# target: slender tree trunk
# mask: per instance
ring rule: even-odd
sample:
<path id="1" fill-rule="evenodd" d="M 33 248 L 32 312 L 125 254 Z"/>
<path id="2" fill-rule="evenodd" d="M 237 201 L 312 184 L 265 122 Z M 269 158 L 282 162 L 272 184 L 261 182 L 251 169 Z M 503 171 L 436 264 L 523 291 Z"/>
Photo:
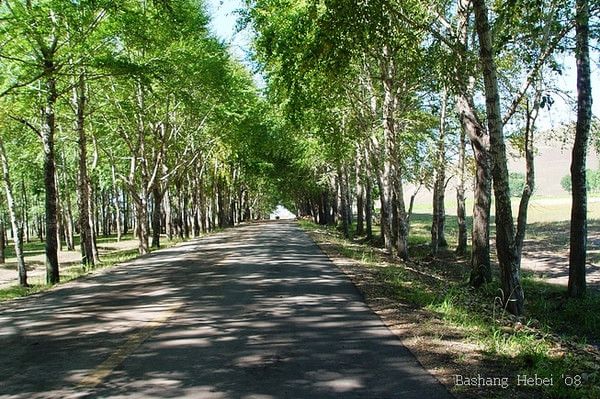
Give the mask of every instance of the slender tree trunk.
<path id="1" fill-rule="evenodd" d="M 357 173 L 357 214 L 356 233 L 359 237 L 365 234 L 364 224 L 365 204 L 364 195 L 365 197 L 364 187 L 362 183 L 359 175 Z"/>
<path id="2" fill-rule="evenodd" d="M 474 105 L 472 90 L 474 83 L 474 78 L 464 68 L 467 63 L 466 52 L 460 54 L 459 64 L 456 74 L 457 78 L 456 85 L 459 93 L 455 96 L 457 110 L 463 131 L 467 134 L 471 143 L 474 155 L 476 168 L 475 175 L 472 239 L 471 268 L 470 283 L 473 287 L 479 287 L 491 281 L 492 277 L 490 258 L 490 244 L 489 240 L 490 230 L 491 196 L 491 167 L 489 149 L 489 134 L 481 122 Z M 462 46 L 467 50 L 468 44 L 468 31 L 471 0 L 460 0 L 458 11 L 459 39 Z"/>
<path id="3" fill-rule="evenodd" d="M 192 209 L 193 213 L 192 215 L 193 227 L 192 225 L 193 238 L 197 238 L 200 234 L 201 229 L 199 219 L 199 182 L 197 177 L 193 178 L 189 177 L 189 182 L 192 189 Z"/>
<path id="4" fill-rule="evenodd" d="M 465 175 L 466 141 L 466 136 L 464 128 L 461 128 L 460 133 L 458 160 L 458 167 L 459 181 L 456 193 L 457 195 L 457 212 L 458 234 L 456 253 L 459 256 L 464 256 L 467 251 L 467 229 L 466 216 L 465 193 Z"/>
<path id="5" fill-rule="evenodd" d="M 217 196 L 218 218 L 218 224 L 219 228 L 223 228 L 225 227 L 225 223 L 226 213 L 224 207 L 224 200 L 223 196 L 224 196 L 222 184 L 222 180 L 219 176 L 217 186 Z"/>
<path id="6" fill-rule="evenodd" d="M 201 232 L 204 234 L 208 232 L 207 219 L 207 213 L 208 215 L 207 208 L 206 193 L 204 189 L 203 178 L 201 177 L 198 185 L 199 189 L 199 208 L 200 216 Z"/>
<path id="7" fill-rule="evenodd" d="M 541 90 L 538 94 L 534 102 L 534 110 L 530 109 L 529 101 L 526 102 L 526 108 L 525 145 L 524 144 L 526 163 L 526 180 L 521 197 L 518 211 L 517 226 L 515 240 L 518 256 L 521 256 L 525 235 L 527 223 L 527 214 L 529 201 L 533 193 L 535 186 L 534 155 L 534 151 L 533 136 L 535 127 L 535 123 L 538 114 Z"/>
<path id="8" fill-rule="evenodd" d="M 408 244 L 408 239 L 409 231 L 407 221 L 407 215 L 404 198 L 402 177 L 398 174 L 396 177 L 396 185 L 394 196 L 396 199 L 396 211 L 398 215 L 397 232 L 395 239 L 396 243 L 397 254 L 399 258 L 406 261 L 409 259 Z"/>
<path id="9" fill-rule="evenodd" d="M 393 215 L 393 208 L 392 199 L 394 186 L 393 181 L 393 165 L 394 141 L 395 137 L 394 130 L 394 109 L 393 64 L 391 60 L 388 47 L 384 46 L 381 63 L 384 97 L 382 110 L 383 114 L 384 138 L 383 171 L 381 175 L 380 188 L 381 214 L 381 232 L 385 248 L 388 253 L 392 254 L 394 242 Z"/>
<path id="10" fill-rule="evenodd" d="M 5 232 L 6 228 L 4 222 L 4 216 L 0 217 L 0 264 L 5 264 L 6 258 L 6 252 L 5 254 L 6 246 L 6 237 Z"/>
<path id="11" fill-rule="evenodd" d="M 211 224 L 211 231 L 215 229 L 218 225 L 218 217 L 219 211 L 218 207 L 219 197 L 219 192 L 218 181 L 215 181 L 219 178 L 215 175 L 213 181 L 213 188 L 211 198 L 211 210 L 210 214 Z"/>
<path id="12" fill-rule="evenodd" d="M 342 231 L 345 238 L 349 238 L 350 236 L 347 214 L 348 212 L 348 207 L 346 191 L 346 185 L 344 181 L 343 168 L 341 165 L 338 165 L 337 170 L 338 176 L 338 180 L 340 191 L 340 214 L 342 226 Z"/>
<path id="13" fill-rule="evenodd" d="M 36 214 L 37 224 L 37 233 L 39 241 L 42 243 L 45 241 L 44 238 L 44 232 L 43 221 L 42 217 L 38 214 L 37 216 Z"/>
<path id="14" fill-rule="evenodd" d="M 366 236 L 370 241 L 373 237 L 373 231 L 372 227 L 373 215 L 372 216 L 373 208 L 373 198 L 372 194 L 373 190 L 371 176 L 367 173 L 366 179 L 365 196 L 365 210 L 366 232 Z"/>
<path id="15" fill-rule="evenodd" d="M 161 220 L 162 218 L 161 207 L 163 196 L 159 188 L 155 186 L 152 191 L 153 202 L 152 225 L 152 247 L 158 249 L 160 248 Z"/>
<path id="16" fill-rule="evenodd" d="M 123 201 L 123 235 L 124 235 L 128 234 L 129 230 L 129 215 L 130 217 L 129 204 L 128 195 L 124 189 L 122 190 L 121 190 Z"/>
<path id="17" fill-rule="evenodd" d="M 138 197 L 134 199 L 136 211 L 136 223 L 138 239 L 138 250 L 140 255 L 146 254 L 150 252 L 148 243 L 149 239 L 148 224 L 148 207 L 147 202 L 148 196 L 144 187 L 140 192 Z"/>
<path id="18" fill-rule="evenodd" d="M 568 293 L 570 297 L 583 297 L 586 291 L 586 268 L 587 232 L 587 214 L 586 157 L 592 114 L 592 93 L 590 71 L 589 40 L 589 0 L 576 0 L 576 51 L 578 106 L 575 140 L 572 153 L 571 173 L 572 187 L 572 197 L 570 245 Z"/>
<path id="19" fill-rule="evenodd" d="M 65 202 L 66 208 L 64 214 L 64 223 L 66 235 L 65 235 L 67 247 L 69 251 L 75 251 L 74 242 L 74 227 L 72 210 L 71 197 L 70 193 L 68 189 L 68 182 L 66 168 L 66 160 L 63 152 L 63 169 L 62 178 L 66 193 L 65 196 Z"/>
<path id="20" fill-rule="evenodd" d="M 79 165 L 79 176 L 77 193 L 78 197 L 79 211 L 80 246 L 81 248 L 82 264 L 94 266 L 95 262 L 93 251 L 92 233 L 90 225 L 89 183 L 87 167 L 87 136 L 85 130 L 85 109 L 87 100 L 86 95 L 85 76 L 81 74 L 73 90 L 73 104 L 75 108 L 76 119 L 75 128 L 78 137 Z"/>
<path id="21" fill-rule="evenodd" d="M 446 126 L 447 93 L 445 89 L 442 98 L 437 154 L 436 155 L 436 175 L 434 184 L 433 199 L 433 214 L 431 232 L 431 251 L 434 255 L 438 253 L 438 248 L 447 246 L 445 235 L 445 204 L 446 172 L 446 147 L 445 142 Z"/>
<path id="22" fill-rule="evenodd" d="M 189 222 L 188 205 L 188 193 L 187 189 L 184 189 L 183 192 L 182 197 L 183 195 L 182 202 L 182 215 L 184 234 L 185 238 L 188 239 L 190 238 L 190 226 Z M 233 222 L 233 218 L 232 217 L 231 222 Z"/>
<path id="23" fill-rule="evenodd" d="M 319 215 L 319 224 L 323 225 L 327 225 L 328 223 L 328 204 L 327 195 L 328 195 L 326 191 L 322 191 L 320 196 Z"/>
<path id="24" fill-rule="evenodd" d="M 165 220 L 165 229 L 168 241 L 169 240 L 170 242 L 173 238 L 173 222 L 172 217 L 171 200 L 171 196 L 169 190 L 167 189 L 164 195 Z"/>
<path id="25" fill-rule="evenodd" d="M 11 222 L 15 253 L 17 261 L 17 266 L 20 286 L 24 287 L 28 287 L 27 276 L 23 248 L 23 230 L 22 223 L 19 222 L 17 214 L 17 208 L 15 202 L 10 176 L 10 170 L 3 141 L 0 136 L 0 161 L 2 164 L 4 182 L 9 214 Z M 2 222 L 2 228 L 0 232 L 4 241 L 5 230 Z"/>
<path id="26" fill-rule="evenodd" d="M 58 233 L 57 193 L 55 176 L 56 174 L 54 140 L 54 136 L 56 127 L 55 122 L 55 107 L 58 96 L 56 86 L 56 80 L 54 76 L 56 69 L 54 62 L 51 58 L 45 56 L 45 63 L 46 77 L 45 86 L 47 95 L 46 99 L 46 103 L 43 109 L 43 122 L 41 131 L 44 153 L 44 182 L 46 191 L 45 195 L 46 233 L 45 251 L 46 255 L 46 262 L 47 284 L 55 284 L 59 282 L 58 243 L 57 239 Z"/>
<path id="27" fill-rule="evenodd" d="M 339 213 L 339 189 L 336 178 L 332 177 L 330 181 L 330 195 L 331 215 L 330 224 L 336 226 L 337 226 Z"/>
<path id="28" fill-rule="evenodd" d="M 24 230 L 25 242 L 30 243 L 29 214 L 29 202 L 25 185 L 25 181 L 23 178 L 21 181 L 21 185 L 23 205 L 23 210 Z"/>
<path id="29" fill-rule="evenodd" d="M 102 233 L 103 237 L 107 237 L 109 233 L 108 232 L 108 226 L 110 217 L 109 210 L 108 201 L 109 203 L 108 193 L 104 190 L 100 190 L 101 219 Z"/>
<path id="30" fill-rule="evenodd" d="M 344 166 L 343 171 L 343 181 L 346 198 L 346 213 L 347 223 L 349 227 L 353 224 L 353 203 L 352 192 L 350 184 L 350 179 L 347 166 Z"/>
<path id="31" fill-rule="evenodd" d="M 123 231 L 121 223 L 121 217 L 122 219 L 119 197 L 119 192 L 117 184 L 116 173 L 116 167 L 113 162 L 111 165 L 112 189 L 113 189 L 113 203 L 115 214 L 116 230 L 117 238 L 117 242 L 121 242 Z"/>
<path id="32" fill-rule="evenodd" d="M 60 192 L 58 180 L 58 175 L 55 168 L 55 176 L 56 198 L 56 224 L 58 252 L 63 250 L 62 237 L 64 237 L 64 226 L 62 222 L 63 218 L 63 212 Z"/>
<path id="33" fill-rule="evenodd" d="M 422 186 L 421 184 L 420 184 L 413 193 L 410 198 L 409 202 L 409 206 L 406 217 L 406 222 L 408 231 L 410 232 L 412 215 L 413 214 L 414 204 L 416 197 Z"/>
<path id="34" fill-rule="evenodd" d="M 524 296 L 520 280 L 520 257 L 517 253 L 509 188 L 506 152 L 503 133 L 503 124 L 502 120 L 496 67 L 494 57 L 491 30 L 488 19 L 488 12 L 485 0 L 473 0 L 477 34 L 480 45 L 480 59 L 484 77 L 487 117 L 490 140 L 490 152 L 496 210 L 495 216 L 496 226 L 496 246 L 501 275 L 505 306 L 512 314 L 519 315 L 523 313 Z"/>
<path id="35" fill-rule="evenodd" d="M 88 202 L 89 206 L 88 210 L 88 214 L 90 230 L 90 239 L 92 247 L 92 256 L 94 260 L 93 265 L 99 262 L 99 254 L 97 246 L 98 226 L 97 205 L 95 200 L 94 202 L 94 198 L 97 197 L 95 188 L 92 184 L 92 182 L 88 177 L 87 181 L 88 185 Z"/>

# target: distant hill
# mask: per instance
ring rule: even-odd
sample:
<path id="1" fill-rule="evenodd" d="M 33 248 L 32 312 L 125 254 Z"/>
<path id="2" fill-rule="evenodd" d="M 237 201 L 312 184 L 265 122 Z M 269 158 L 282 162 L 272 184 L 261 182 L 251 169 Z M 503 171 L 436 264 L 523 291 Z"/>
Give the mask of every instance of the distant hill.
<path id="1" fill-rule="evenodd" d="M 535 169 L 535 181 L 536 187 L 535 194 L 539 196 L 546 196 L 569 195 L 561 186 L 560 182 L 563 177 L 570 174 L 571 152 L 572 146 L 569 144 L 564 144 L 556 140 L 549 139 L 546 141 L 536 145 L 537 150 L 534 161 Z M 508 165 L 510 171 L 525 173 L 525 158 L 519 157 L 517 151 L 508 149 L 510 153 Z M 587 164 L 588 169 L 592 169 L 597 170 L 600 165 L 600 158 L 594 148 L 590 148 L 588 152 Z"/>
<path id="2" fill-rule="evenodd" d="M 569 193 L 562 188 L 560 182 L 563 177 L 570 174 L 570 168 L 572 144 L 539 135 L 537 139 L 536 152 L 534 161 L 535 171 L 536 196 L 569 196 Z M 510 147 L 507 142 L 509 172 L 525 173 L 525 159 L 519 155 L 518 150 Z M 600 169 L 600 157 L 591 144 L 587 160 L 588 169 Z M 430 204 L 432 200 L 432 192 L 421 187 L 415 201 L 416 204 Z M 456 195 L 455 189 L 457 181 L 454 177 L 448 185 L 446 193 L 447 200 L 454 200 Z M 417 189 L 411 184 L 405 184 L 405 199 L 408 203 L 410 196 Z M 467 180 L 467 198 L 472 197 L 472 180 Z"/>

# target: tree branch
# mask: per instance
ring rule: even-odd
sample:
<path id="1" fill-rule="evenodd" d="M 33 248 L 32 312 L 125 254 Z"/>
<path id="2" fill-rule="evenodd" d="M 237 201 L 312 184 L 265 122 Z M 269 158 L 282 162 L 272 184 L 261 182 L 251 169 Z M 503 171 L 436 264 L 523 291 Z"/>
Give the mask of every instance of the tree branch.
<path id="1" fill-rule="evenodd" d="M 17 117 L 9 114 L 9 118 L 14 120 L 24 125 L 29 128 L 34 132 L 35 132 L 40 139 L 42 139 L 42 135 L 39 129 L 34 126 L 29 122 L 23 118 Z"/>

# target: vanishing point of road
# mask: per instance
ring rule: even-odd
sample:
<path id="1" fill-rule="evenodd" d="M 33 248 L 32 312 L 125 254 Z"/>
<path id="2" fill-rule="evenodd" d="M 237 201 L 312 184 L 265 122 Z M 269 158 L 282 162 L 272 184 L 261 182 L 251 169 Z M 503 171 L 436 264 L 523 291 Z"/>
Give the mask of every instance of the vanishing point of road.
<path id="1" fill-rule="evenodd" d="M 66 284 L 42 294 L 6 303 L 0 306 L 0 398 L 259 398 L 397 398 L 442 399 L 451 397 L 444 387 L 421 366 L 413 356 L 365 304 L 359 292 L 295 223 L 275 222 L 246 225 L 157 252 L 87 278 Z"/>

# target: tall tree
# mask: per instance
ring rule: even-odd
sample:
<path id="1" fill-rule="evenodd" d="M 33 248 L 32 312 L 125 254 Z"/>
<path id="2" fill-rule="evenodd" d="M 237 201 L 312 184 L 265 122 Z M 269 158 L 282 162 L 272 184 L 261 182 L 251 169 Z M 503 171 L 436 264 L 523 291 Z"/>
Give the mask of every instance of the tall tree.
<path id="1" fill-rule="evenodd" d="M 23 223 L 18 219 L 14 194 L 11 181 L 9 164 L 3 138 L 0 135 L 0 161 L 2 165 L 3 174 L 3 178 L 8 207 L 11 223 L 15 253 L 17 260 L 17 267 L 19 278 L 19 284 L 23 287 L 28 287 L 27 276 L 27 270 L 25 264 L 23 248 Z M 4 235 L 4 228 L 0 233 L 0 234 Z"/>
<path id="2" fill-rule="evenodd" d="M 490 24 L 488 18 L 488 10 L 485 0 L 473 0 L 477 34 L 479 39 L 480 51 L 480 58 L 484 79 L 488 128 L 490 139 L 490 150 L 494 191 L 495 197 L 496 244 L 505 306 L 511 313 L 519 315 L 523 312 L 524 296 L 520 280 L 520 257 L 517 252 L 509 187 L 507 162 L 503 128 L 497 72 Z"/>
<path id="3" fill-rule="evenodd" d="M 577 71 L 577 119 L 571 166 L 572 198 L 570 242 L 568 293 L 570 297 L 582 297 L 586 290 L 586 259 L 587 237 L 587 198 L 586 175 L 586 158 L 591 121 L 592 93 L 590 73 L 589 34 L 589 0 L 576 0 L 575 6 L 576 10 L 575 16 L 576 26 L 576 45 L 575 52 Z"/>

